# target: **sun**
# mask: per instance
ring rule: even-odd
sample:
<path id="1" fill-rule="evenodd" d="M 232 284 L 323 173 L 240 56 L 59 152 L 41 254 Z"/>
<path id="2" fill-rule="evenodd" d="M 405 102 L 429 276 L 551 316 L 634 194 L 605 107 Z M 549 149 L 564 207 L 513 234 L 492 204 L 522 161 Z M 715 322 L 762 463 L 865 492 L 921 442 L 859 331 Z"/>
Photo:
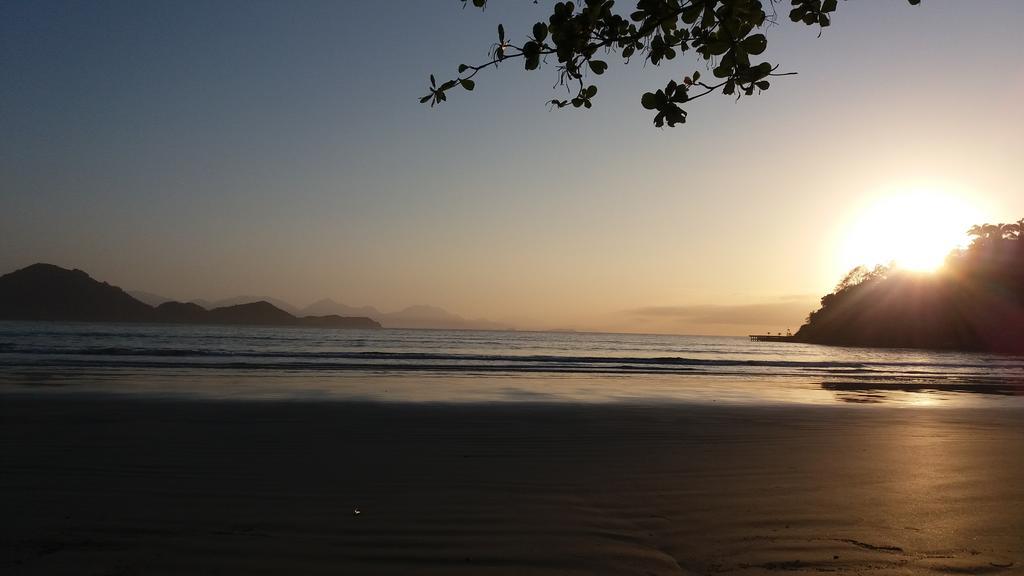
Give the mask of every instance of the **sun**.
<path id="1" fill-rule="evenodd" d="M 853 219 L 852 225 L 846 234 L 841 257 L 846 270 L 858 265 L 894 264 L 903 269 L 931 273 L 941 267 L 950 251 L 966 245 L 969 241 L 966 230 L 972 225 L 981 222 L 979 209 L 959 196 L 926 190 L 890 193 L 875 200 Z"/>

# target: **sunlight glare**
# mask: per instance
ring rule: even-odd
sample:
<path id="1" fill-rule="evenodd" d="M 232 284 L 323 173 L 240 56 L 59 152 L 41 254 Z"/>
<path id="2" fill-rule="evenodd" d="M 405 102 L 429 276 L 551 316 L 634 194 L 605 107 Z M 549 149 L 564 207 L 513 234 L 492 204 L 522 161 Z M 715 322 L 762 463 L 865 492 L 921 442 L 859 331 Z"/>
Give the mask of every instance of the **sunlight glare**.
<path id="1" fill-rule="evenodd" d="M 980 211 L 962 198 L 928 190 L 917 190 L 885 196 L 865 208 L 853 221 L 853 225 L 846 235 L 841 257 L 847 270 L 859 265 L 870 266 L 893 263 L 904 269 L 925 272 L 935 271 L 942 265 L 951 250 L 965 246 L 970 241 L 966 231 L 970 226 L 982 222 Z"/>

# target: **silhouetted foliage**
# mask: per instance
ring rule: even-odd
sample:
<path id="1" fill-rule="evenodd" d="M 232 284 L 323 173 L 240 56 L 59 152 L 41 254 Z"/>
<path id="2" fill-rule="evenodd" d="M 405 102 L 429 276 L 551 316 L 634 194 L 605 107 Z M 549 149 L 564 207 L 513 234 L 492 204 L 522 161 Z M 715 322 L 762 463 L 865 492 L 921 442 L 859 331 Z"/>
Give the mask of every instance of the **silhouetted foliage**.
<path id="1" fill-rule="evenodd" d="M 811 314 L 795 336 L 797 340 L 816 343 L 863 346 L 914 347 L 1024 352 L 1024 220 L 1011 224 L 986 224 L 972 227 L 969 232 L 974 238 L 969 248 L 950 253 L 943 269 L 934 274 L 918 274 L 893 267 L 855 268 L 839 284 L 834 291 L 821 299 L 821 308 Z"/>
<path id="2" fill-rule="evenodd" d="M 858 266 L 851 270 L 839 283 L 833 293 L 839 293 L 859 285 L 865 282 L 885 277 L 892 266 L 878 265 L 873 268 L 868 268 L 864 266 Z"/>
<path id="3" fill-rule="evenodd" d="M 517 43 L 512 41 L 501 24 L 497 30 L 497 42 L 491 45 L 485 63 L 458 65 L 458 77 L 439 83 L 431 74 L 429 91 L 419 102 L 434 105 L 447 100 L 447 91 L 458 86 L 472 92 L 479 72 L 509 60 L 517 60 L 528 70 L 540 69 L 552 57 L 557 61 L 558 83 L 576 94 L 570 98 L 549 100 L 552 106 L 560 108 L 568 106 L 591 108 L 598 86 L 588 83 L 589 75 L 600 76 L 608 69 L 607 56 L 619 56 L 628 64 L 636 60 L 656 66 L 691 51 L 715 79 L 704 81 L 700 70 L 684 71 L 662 88 L 642 95 L 641 103 L 644 108 L 655 112 L 654 126 L 674 126 L 686 121 L 687 113 L 681 105 L 717 91 L 737 98 L 770 88 L 769 77 L 785 75 L 777 72 L 778 66 L 766 61 L 757 61 L 767 46 L 766 29 L 780 21 L 778 9 L 783 0 L 636 0 L 628 13 L 617 11 L 613 0 L 585 0 L 577 4 L 570 2 L 556 2 L 547 21 L 534 24 L 530 35 Z M 789 0 L 788 18 L 792 21 L 822 28 L 830 25 L 839 0 Z M 464 5 L 486 8 L 487 0 L 461 0 Z M 913 6 L 921 0 L 907 0 Z"/>
<path id="4" fill-rule="evenodd" d="M 1002 223 L 996 224 L 985 224 L 972 226 L 968 231 L 968 234 L 973 237 L 971 248 L 975 250 L 983 249 L 983 247 L 995 245 L 1004 240 L 1016 240 L 1020 238 L 1022 232 L 1024 232 L 1024 218 L 1014 223 L 1006 224 Z"/>

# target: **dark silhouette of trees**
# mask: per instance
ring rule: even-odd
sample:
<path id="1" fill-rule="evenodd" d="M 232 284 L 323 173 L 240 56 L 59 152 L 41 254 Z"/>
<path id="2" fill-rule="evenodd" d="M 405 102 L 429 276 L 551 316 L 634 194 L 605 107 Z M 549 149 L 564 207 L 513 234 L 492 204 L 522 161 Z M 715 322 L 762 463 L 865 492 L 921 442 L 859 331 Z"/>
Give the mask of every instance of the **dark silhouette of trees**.
<path id="1" fill-rule="evenodd" d="M 1024 238 L 1021 220 L 1010 224 L 985 224 L 972 227 L 969 232 L 974 238 L 969 248 L 952 252 L 941 270 L 934 274 L 918 274 L 893 267 L 855 268 L 839 283 L 834 291 L 821 299 L 821 308 L 811 314 L 795 336 L 798 341 L 843 345 L 936 348 L 1024 352 Z"/>
<path id="2" fill-rule="evenodd" d="M 656 66 L 692 51 L 714 78 L 705 80 L 700 71 L 686 72 L 660 89 L 642 94 L 641 103 L 644 108 L 655 112 L 654 126 L 674 126 L 686 121 L 687 113 L 681 105 L 716 92 L 739 98 L 769 89 L 771 77 L 784 75 L 775 64 L 757 59 L 767 48 L 766 30 L 781 20 L 778 11 L 783 0 L 631 0 L 632 10 L 619 11 L 612 0 L 583 0 L 578 3 L 557 1 L 547 21 L 534 23 L 531 36 L 514 43 L 502 25 L 498 25 L 496 42 L 491 45 L 486 62 L 458 65 L 458 77 L 438 83 L 431 74 L 429 91 L 419 102 L 434 105 L 447 100 L 447 92 L 457 86 L 472 92 L 479 72 L 507 61 L 518 61 L 528 70 L 538 69 L 551 60 L 557 61 L 558 83 L 576 94 L 570 98 L 549 100 L 553 107 L 562 108 L 567 106 L 591 108 L 598 86 L 588 83 L 589 75 L 600 76 L 607 70 L 606 56 L 619 56 L 628 64 L 635 61 Z M 788 18 L 794 22 L 823 28 L 830 25 L 839 0 L 788 0 Z M 466 5 L 485 8 L 488 0 L 460 0 Z M 907 0 L 913 6 L 921 0 Z"/>
<path id="3" fill-rule="evenodd" d="M 968 234 L 975 237 L 974 242 L 998 240 L 1015 240 L 1020 238 L 1020 234 L 1024 231 L 1024 218 L 1013 223 L 985 224 L 972 226 L 968 231 Z"/>

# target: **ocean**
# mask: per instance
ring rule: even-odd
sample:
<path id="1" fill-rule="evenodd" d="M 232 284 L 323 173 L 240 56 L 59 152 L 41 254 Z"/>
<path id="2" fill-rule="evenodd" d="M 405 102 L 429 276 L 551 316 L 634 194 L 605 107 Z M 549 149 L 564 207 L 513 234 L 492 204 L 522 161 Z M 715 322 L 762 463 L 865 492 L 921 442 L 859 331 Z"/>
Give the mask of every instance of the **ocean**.
<path id="1" fill-rule="evenodd" d="M 74 393 L 143 394 L 210 398 L 367 400 L 389 402 L 546 402 L 830 403 L 963 406 L 1020 403 L 1024 395 L 1024 357 L 964 352 L 830 347 L 804 344 L 750 341 L 745 337 L 687 336 L 556 332 L 420 330 L 342 330 L 281 327 L 197 326 L 88 323 L 0 322 L 0 393 Z"/>

